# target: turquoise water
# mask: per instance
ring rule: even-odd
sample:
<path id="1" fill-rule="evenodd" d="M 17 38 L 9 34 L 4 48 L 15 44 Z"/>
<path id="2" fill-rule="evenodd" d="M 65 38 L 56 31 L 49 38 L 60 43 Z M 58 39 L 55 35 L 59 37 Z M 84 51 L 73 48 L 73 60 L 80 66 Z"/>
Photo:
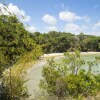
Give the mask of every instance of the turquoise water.
<path id="1" fill-rule="evenodd" d="M 83 55 L 81 56 L 83 60 L 84 58 L 85 62 L 90 61 L 94 61 L 95 59 L 95 57 L 100 57 L 100 55 L 98 54 L 86 54 L 88 55 Z M 96 65 L 95 64 L 92 68 L 92 71 L 95 73 L 100 73 L 100 64 Z M 88 70 L 88 64 L 86 64 L 82 67 L 87 70 Z"/>
<path id="2" fill-rule="evenodd" d="M 82 69 L 88 70 L 88 64 L 86 62 L 90 61 L 94 61 L 95 59 L 95 57 L 100 57 L 100 54 L 83 54 L 85 55 L 81 55 L 81 58 L 85 61 L 85 65 L 81 67 L 83 68 Z M 92 68 L 92 72 L 94 73 L 98 73 L 99 72 L 100 74 L 100 63 L 97 67 L 97 65 L 94 65 Z M 60 58 L 55 61 L 58 63 L 62 63 L 62 62 L 64 58 L 64 57 Z"/>

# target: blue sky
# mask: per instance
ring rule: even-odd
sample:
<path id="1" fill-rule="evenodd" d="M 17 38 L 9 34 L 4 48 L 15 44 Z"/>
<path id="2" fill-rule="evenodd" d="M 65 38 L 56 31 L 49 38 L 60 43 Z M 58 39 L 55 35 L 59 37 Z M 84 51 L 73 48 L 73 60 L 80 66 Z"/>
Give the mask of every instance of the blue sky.
<path id="1" fill-rule="evenodd" d="M 8 7 L 11 12 L 15 12 L 16 16 L 25 24 L 29 24 L 29 26 L 26 26 L 26 29 L 32 32 L 36 31 L 43 32 L 47 32 L 53 30 L 60 31 L 71 32 L 77 34 L 78 34 L 81 32 L 88 34 L 91 34 L 100 35 L 100 0 L 5 0 L 5 1 L 8 5 Z M 19 15 L 22 14 L 26 18 L 23 22 Z"/>

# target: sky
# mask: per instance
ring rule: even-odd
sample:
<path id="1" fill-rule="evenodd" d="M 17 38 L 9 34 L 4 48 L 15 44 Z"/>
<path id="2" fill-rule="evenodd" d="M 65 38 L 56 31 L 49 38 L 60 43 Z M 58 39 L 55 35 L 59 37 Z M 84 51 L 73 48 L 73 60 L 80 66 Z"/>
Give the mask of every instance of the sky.
<path id="1" fill-rule="evenodd" d="M 44 33 L 44 32 L 53 31 L 69 32 L 75 34 L 83 33 L 87 34 L 100 35 L 100 0 L 4 0 L 0 0 L 0 11 L 2 11 L 2 13 L 7 15 L 8 14 L 6 10 L 5 12 L 4 5 L 1 3 L 4 1 L 8 6 L 7 8 L 9 12 L 14 13 L 22 23 L 24 23 L 26 30 L 33 32 L 38 31 Z M 22 17 L 23 15 L 24 19 Z"/>

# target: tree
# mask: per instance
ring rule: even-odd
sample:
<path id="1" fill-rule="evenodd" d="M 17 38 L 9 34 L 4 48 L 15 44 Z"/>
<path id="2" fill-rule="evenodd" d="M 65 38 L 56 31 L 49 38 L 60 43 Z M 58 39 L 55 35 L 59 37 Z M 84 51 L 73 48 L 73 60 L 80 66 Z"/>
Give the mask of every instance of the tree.
<path id="1" fill-rule="evenodd" d="M 42 76 L 45 78 L 40 81 L 40 88 L 46 91 L 49 95 L 49 96 L 54 95 L 59 98 L 57 99 L 60 100 L 61 100 L 65 98 L 70 96 L 72 98 L 79 100 L 79 98 L 81 98 L 95 95 L 99 92 L 100 88 L 100 84 L 99 80 L 100 78 L 99 76 L 92 73 L 92 68 L 93 64 L 97 64 L 98 60 L 99 62 L 100 60 L 98 57 L 94 62 L 87 62 L 88 64 L 88 71 L 84 70 L 85 69 L 81 67 L 85 64 L 85 63 L 83 59 L 81 57 L 79 52 L 78 51 L 74 52 L 69 52 L 65 53 L 65 58 L 63 62 L 64 63 L 58 64 L 60 63 L 55 63 L 55 61 L 53 59 L 49 60 L 47 65 L 43 68 Z"/>
<path id="2" fill-rule="evenodd" d="M 45 33 L 35 32 L 34 34 L 30 34 L 32 39 L 36 41 L 37 44 L 42 46 L 43 50 L 44 53 L 61 52 L 66 52 L 66 50 L 69 50 L 74 51 L 74 49 L 76 49 L 84 52 L 89 51 L 100 51 L 100 37 L 98 36 L 88 35 L 81 33 L 79 35 L 75 35 L 70 33 L 62 32 L 51 31 L 47 33 Z"/>
<path id="3" fill-rule="evenodd" d="M 28 92 L 26 87 L 24 83 L 27 81 L 25 79 L 24 81 L 23 71 L 25 68 L 25 66 L 24 65 L 30 61 L 38 59 L 41 54 L 42 54 L 42 50 L 40 46 L 35 43 L 35 41 L 30 38 L 30 34 L 29 32 L 25 30 L 24 25 L 20 22 L 19 21 L 16 17 L 17 16 L 12 16 L 0 15 L 0 41 L 1 39 L 0 46 L 0 79 L 1 77 L 0 84 L 0 100 L 26 100 L 24 99 L 28 97 Z M 8 73 L 4 74 L 6 71 L 7 69 L 8 71 Z M 15 70 L 13 73 L 12 69 L 16 69 Z M 19 71 L 16 71 L 17 70 Z"/>
<path id="4" fill-rule="evenodd" d="M 0 15 L 0 41 L 1 39 L 0 46 L 0 55 L 2 55 L 2 59 L 3 58 L 0 63 L 0 69 L 2 69 L 0 73 L 2 73 L 3 70 L 9 67 L 10 67 L 17 62 L 20 58 L 20 56 L 27 52 L 31 52 L 32 50 L 36 51 L 34 53 L 34 55 L 38 55 L 36 58 L 40 57 L 39 56 L 37 53 L 38 52 L 39 54 L 39 49 L 41 53 L 41 49 L 40 49 L 41 47 L 35 43 L 35 41 L 30 38 L 30 34 L 27 30 L 26 32 L 24 25 L 20 22 L 19 21 L 16 17 L 17 16 L 12 16 Z"/>

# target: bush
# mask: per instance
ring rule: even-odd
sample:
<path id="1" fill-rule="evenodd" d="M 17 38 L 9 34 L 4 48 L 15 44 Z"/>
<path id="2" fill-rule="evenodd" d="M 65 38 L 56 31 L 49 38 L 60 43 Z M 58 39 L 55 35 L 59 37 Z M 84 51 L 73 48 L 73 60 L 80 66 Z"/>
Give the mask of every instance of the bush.
<path id="1" fill-rule="evenodd" d="M 60 63 L 55 63 L 55 61 L 53 59 L 49 60 L 47 65 L 43 67 L 42 76 L 45 78 L 40 81 L 40 87 L 41 89 L 46 91 L 49 95 L 54 95 L 59 98 L 57 99 L 60 100 L 61 100 L 67 97 L 71 97 L 72 98 L 77 99 L 90 96 L 94 96 L 95 95 L 99 92 L 100 92 L 100 75 L 96 75 L 92 73 L 92 66 L 95 64 L 97 64 L 98 60 L 100 61 L 100 59 L 94 61 L 92 62 L 88 62 L 89 66 L 88 71 L 84 70 L 85 69 L 81 67 L 85 64 L 85 62 L 80 56 L 80 52 L 77 51 L 73 53 L 66 52 L 68 53 L 63 54 L 65 55 L 65 59 L 64 59 L 63 63 L 59 64 Z"/>

